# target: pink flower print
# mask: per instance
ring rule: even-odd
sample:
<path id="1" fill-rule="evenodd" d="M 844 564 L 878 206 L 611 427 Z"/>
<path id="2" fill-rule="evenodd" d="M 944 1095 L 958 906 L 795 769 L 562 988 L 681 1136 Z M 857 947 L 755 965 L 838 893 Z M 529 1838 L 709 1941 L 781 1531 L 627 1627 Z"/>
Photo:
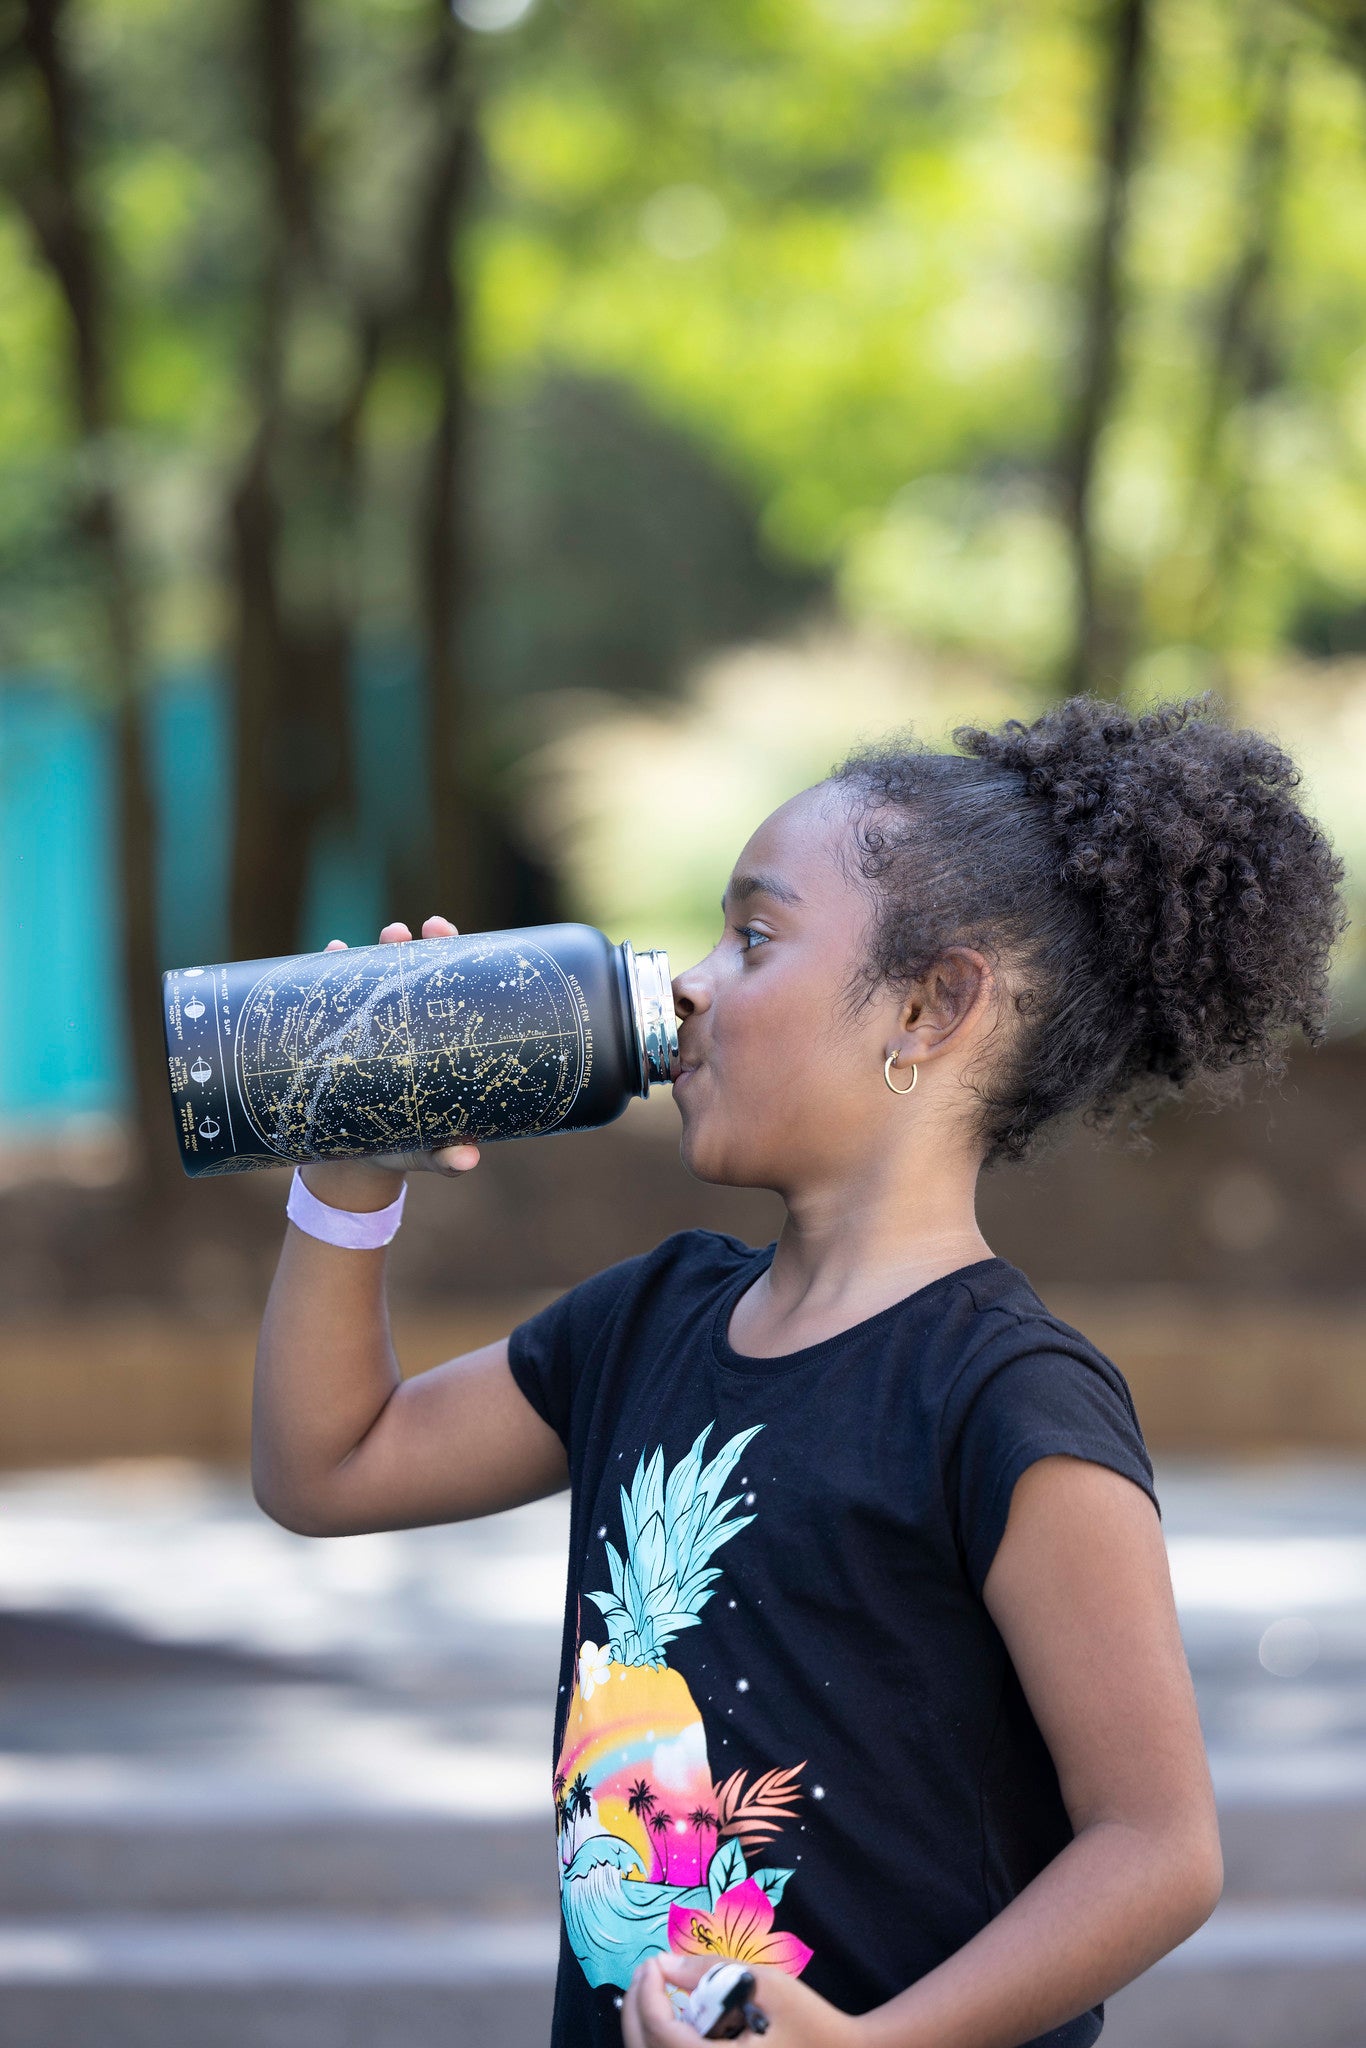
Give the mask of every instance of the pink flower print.
<path id="1" fill-rule="evenodd" d="M 778 1967 L 795 1976 L 801 1973 L 814 1951 L 789 1932 L 773 1933 L 774 1908 L 767 1894 L 753 1878 L 749 1878 L 719 1895 L 712 1910 L 672 1904 L 669 1911 L 668 1932 L 670 1949 L 679 1954 L 718 1954 L 734 1960 Z"/>

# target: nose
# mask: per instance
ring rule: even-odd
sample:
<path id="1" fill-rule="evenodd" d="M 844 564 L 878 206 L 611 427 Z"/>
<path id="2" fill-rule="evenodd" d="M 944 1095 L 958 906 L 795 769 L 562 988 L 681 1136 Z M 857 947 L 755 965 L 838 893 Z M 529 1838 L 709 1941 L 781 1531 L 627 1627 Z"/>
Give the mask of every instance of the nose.
<path id="1" fill-rule="evenodd" d="M 704 1012 L 710 1006 L 711 995 L 703 970 L 705 964 L 700 962 L 674 977 L 671 985 L 676 1014 L 680 1019 Z"/>

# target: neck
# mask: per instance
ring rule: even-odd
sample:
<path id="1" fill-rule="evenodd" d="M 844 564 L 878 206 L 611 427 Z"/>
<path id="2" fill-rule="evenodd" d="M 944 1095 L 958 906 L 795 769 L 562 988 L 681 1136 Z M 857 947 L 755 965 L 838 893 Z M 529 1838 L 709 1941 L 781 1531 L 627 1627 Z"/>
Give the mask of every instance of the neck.
<path id="1" fill-rule="evenodd" d="M 956 1147 L 926 1145 L 887 1160 L 877 1174 L 839 1175 L 822 1184 L 783 1190 L 787 1212 L 770 1268 L 765 1275 L 767 1304 L 775 1318 L 837 1315 L 850 1324 L 956 1269 L 993 1255 L 978 1226 L 974 1202 L 980 1160 Z"/>

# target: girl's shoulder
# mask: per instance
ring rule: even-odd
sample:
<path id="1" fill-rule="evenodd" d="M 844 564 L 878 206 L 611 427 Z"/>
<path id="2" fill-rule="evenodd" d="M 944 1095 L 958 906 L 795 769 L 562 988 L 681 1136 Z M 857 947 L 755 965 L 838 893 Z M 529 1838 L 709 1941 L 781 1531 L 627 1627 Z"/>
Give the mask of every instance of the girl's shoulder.
<path id="1" fill-rule="evenodd" d="M 1113 1368 L 1113 1364 L 1090 1337 L 1055 1313 L 1046 1303 L 1024 1272 L 999 1255 L 962 1274 L 959 1285 L 971 1304 L 977 1337 L 981 1343 L 1018 1349 L 1048 1349 L 1058 1345 L 1083 1352 Z"/>
<path id="2" fill-rule="evenodd" d="M 955 1369 L 944 1389 L 944 1440 L 949 1445 L 969 1434 L 987 1433 L 1030 1440 L 1056 1437 L 1058 1449 L 1073 1448 L 1066 1440 L 1073 1433 L 1078 1446 L 1121 1439 L 1150 1479 L 1151 1470 L 1132 1393 L 1122 1370 L 1088 1335 L 1052 1312 L 1020 1271 L 998 1259 L 993 1270 L 964 1282 L 973 1299 L 970 1339 L 962 1345 Z"/>

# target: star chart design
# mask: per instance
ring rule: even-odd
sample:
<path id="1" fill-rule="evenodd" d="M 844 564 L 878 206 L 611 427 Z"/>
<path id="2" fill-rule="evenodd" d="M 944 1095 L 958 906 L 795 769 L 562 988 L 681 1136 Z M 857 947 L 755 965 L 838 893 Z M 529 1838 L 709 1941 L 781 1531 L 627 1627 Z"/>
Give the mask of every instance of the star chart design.
<path id="1" fill-rule="evenodd" d="M 551 1130 L 568 1114 L 583 1083 L 586 1039 L 573 989 L 552 956 L 527 942 L 488 944 L 464 939 L 384 946 L 281 962 L 253 986 L 239 1014 L 234 1039 L 235 1076 L 242 1105 L 261 1143 L 286 1158 L 320 1158 L 389 1150 L 425 1150 L 451 1141 L 534 1135 Z"/>

